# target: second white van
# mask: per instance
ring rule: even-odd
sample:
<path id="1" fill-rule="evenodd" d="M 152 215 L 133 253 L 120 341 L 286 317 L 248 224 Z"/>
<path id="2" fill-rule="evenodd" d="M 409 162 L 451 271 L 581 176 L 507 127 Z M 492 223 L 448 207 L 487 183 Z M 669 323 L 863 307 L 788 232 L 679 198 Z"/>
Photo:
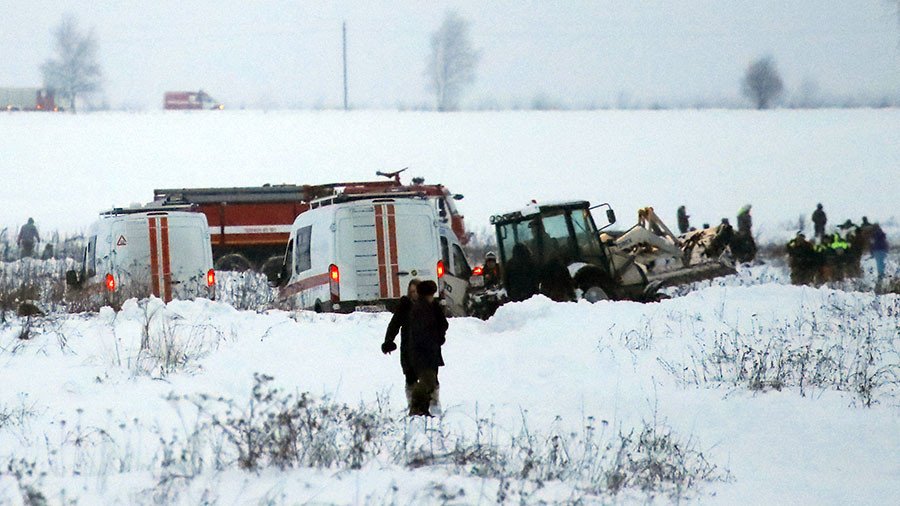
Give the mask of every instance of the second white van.
<path id="1" fill-rule="evenodd" d="M 451 282 L 448 278 L 448 266 L 442 251 L 462 253 L 455 234 L 439 220 L 433 205 L 423 198 L 376 198 L 336 203 L 317 207 L 299 215 L 294 222 L 281 273 L 278 278 L 280 302 L 291 308 L 331 312 L 350 312 L 356 310 L 381 311 L 390 309 L 406 292 L 409 281 L 414 279 L 435 281 L 445 295 L 456 290 L 455 297 L 445 298 L 450 313 L 456 315 L 463 313 L 463 297 L 468 281 L 468 273 Z"/>

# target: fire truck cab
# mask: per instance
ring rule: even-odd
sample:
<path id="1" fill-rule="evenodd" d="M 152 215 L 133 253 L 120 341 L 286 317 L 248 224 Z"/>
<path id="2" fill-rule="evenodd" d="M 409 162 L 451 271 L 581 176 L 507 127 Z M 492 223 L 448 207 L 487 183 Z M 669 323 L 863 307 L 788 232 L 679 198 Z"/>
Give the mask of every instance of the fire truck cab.
<path id="1" fill-rule="evenodd" d="M 287 307 L 321 312 L 382 311 L 392 309 L 401 296 L 405 295 L 409 281 L 413 279 L 436 281 L 450 315 L 463 316 L 470 269 L 455 233 L 443 223 L 429 198 L 364 198 L 336 203 L 314 201 L 312 209 L 299 215 L 293 224 L 282 267 L 276 283 L 280 286 L 279 299 Z"/>
<path id="2" fill-rule="evenodd" d="M 215 281 L 207 220 L 203 214 L 193 212 L 138 209 L 115 209 L 101 214 L 100 218 L 89 228 L 80 269 L 67 272 L 67 286 L 100 298 L 106 304 L 117 305 L 132 297 L 142 298 L 153 295 L 167 302 L 174 299 L 215 298 Z"/>

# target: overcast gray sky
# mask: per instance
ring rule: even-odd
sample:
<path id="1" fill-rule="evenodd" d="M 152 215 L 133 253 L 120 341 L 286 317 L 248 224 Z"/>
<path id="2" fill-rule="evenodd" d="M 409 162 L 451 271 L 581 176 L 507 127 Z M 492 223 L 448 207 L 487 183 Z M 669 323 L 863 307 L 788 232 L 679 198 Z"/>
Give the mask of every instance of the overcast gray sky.
<path id="1" fill-rule="evenodd" d="M 900 97 L 900 37 L 896 0 L 679 0 L 386 2 L 377 0 L 321 2 L 224 0 L 80 2 L 49 0 L 0 0 L 0 86 L 38 86 L 41 82 L 38 66 L 52 54 L 51 31 L 66 11 L 75 14 L 83 27 L 95 29 L 105 76 L 104 96 L 112 107 L 161 108 L 163 91 L 202 88 L 231 108 L 247 107 L 338 106 L 341 102 L 341 21 L 348 23 L 351 104 L 364 107 L 390 107 L 431 102 L 423 72 L 431 34 L 449 8 L 472 21 L 472 40 L 482 55 L 475 84 L 465 93 L 464 106 L 527 104 L 538 94 L 568 104 L 677 103 L 688 105 L 701 100 L 740 100 L 739 83 L 743 71 L 752 58 L 772 54 L 785 80 L 788 96 L 810 81 L 824 95 L 879 97 Z"/>

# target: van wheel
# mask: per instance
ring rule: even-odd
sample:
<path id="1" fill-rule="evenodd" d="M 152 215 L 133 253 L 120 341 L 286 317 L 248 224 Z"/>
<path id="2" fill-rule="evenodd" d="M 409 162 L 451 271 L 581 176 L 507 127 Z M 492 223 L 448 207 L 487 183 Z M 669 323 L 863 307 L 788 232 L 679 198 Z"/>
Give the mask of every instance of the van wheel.
<path id="1" fill-rule="evenodd" d="M 317 313 L 322 313 L 323 311 L 323 306 L 320 300 L 317 300 L 314 305 L 314 311 Z"/>
<path id="2" fill-rule="evenodd" d="M 603 300 L 609 300 L 609 296 L 601 287 L 597 286 L 592 286 L 585 290 L 583 294 L 583 298 L 589 302 L 594 303 Z"/>
<path id="3" fill-rule="evenodd" d="M 253 268 L 252 263 L 247 258 L 240 254 L 236 253 L 221 256 L 215 263 L 216 270 L 223 271 L 245 272 Z"/>
<path id="4" fill-rule="evenodd" d="M 284 261 L 284 257 L 280 256 L 271 256 L 261 265 L 260 270 L 269 280 L 276 280 L 282 268 Z"/>

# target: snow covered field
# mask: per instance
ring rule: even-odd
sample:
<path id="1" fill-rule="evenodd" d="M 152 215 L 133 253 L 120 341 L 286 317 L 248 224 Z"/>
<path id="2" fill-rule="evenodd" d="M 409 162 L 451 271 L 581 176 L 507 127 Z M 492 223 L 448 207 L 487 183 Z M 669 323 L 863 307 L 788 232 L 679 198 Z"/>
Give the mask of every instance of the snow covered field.
<path id="1" fill-rule="evenodd" d="M 30 326 L 17 317 L 0 327 L 0 503 L 20 503 L 26 494 L 40 494 L 52 503 L 77 503 L 385 504 L 606 501 L 667 503 L 682 498 L 716 504 L 884 504 L 900 494 L 900 297 L 779 285 L 773 267 L 759 266 L 752 272 L 654 305 L 620 302 L 556 304 L 541 298 L 504 306 L 492 320 L 456 319 L 451 322 L 441 377 L 443 416 L 427 422 L 404 418 L 405 401 L 397 356 L 383 356 L 378 350 L 388 318 L 380 313 L 339 316 L 302 313 L 239 311 L 221 302 L 130 301 L 123 310 L 35 319 Z M 261 449 L 254 469 L 244 469 L 249 446 L 229 439 L 229 429 L 252 439 L 264 439 L 262 432 L 271 412 L 290 413 L 285 406 L 294 406 L 299 457 L 281 469 L 273 455 Z M 308 392 L 310 398 L 293 405 L 283 397 Z"/>
<path id="2" fill-rule="evenodd" d="M 150 200 L 153 188 L 203 186 L 244 186 L 268 183 L 316 183 L 374 178 L 374 171 L 410 167 L 408 176 L 419 175 L 467 196 L 460 206 L 472 229 L 487 227 L 489 215 L 521 207 L 527 201 L 580 198 L 613 204 L 623 226 L 634 224 L 637 208 L 653 204 L 665 221 L 674 225 L 676 207 L 685 204 L 696 225 L 734 216 L 742 204 L 753 203 L 758 232 L 764 236 L 793 230 L 800 214 L 808 219 L 817 202 L 823 202 L 833 224 L 866 214 L 874 221 L 898 217 L 896 178 L 900 164 L 900 144 L 897 139 L 900 109 L 859 110 L 498 112 L 443 113 L 375 111 L 270 112 L 230 111 L 199 113 L 99 113 L 83 115 L 0 114 L 0 200 L 3 204 L 2 226 L 19 226 L 32 214 L 43 230 L 77 231 L 87 226 L 102 208 Z"/>

